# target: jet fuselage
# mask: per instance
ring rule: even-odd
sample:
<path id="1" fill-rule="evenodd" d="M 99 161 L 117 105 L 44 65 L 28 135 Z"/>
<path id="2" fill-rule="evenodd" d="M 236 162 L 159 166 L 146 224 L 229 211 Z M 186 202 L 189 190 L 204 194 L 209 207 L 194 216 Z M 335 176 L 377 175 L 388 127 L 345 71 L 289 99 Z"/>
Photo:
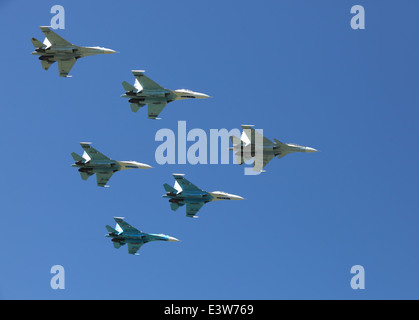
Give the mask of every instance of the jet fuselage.
<path id="1" fill-rule="evenodd" d="M 301 146 L 293 144 L 279 143 L 274 144 L 276 145 L 267 145 L 259 146 L 255 144 L 250 144 L 242 147 L 242 152 L 240 146 L 236 146 L 232 149 L 235 151 L 241 151 L 245 158 L 254 157 L 257 152 L 262 152 L 264 155 L 283 156 L 287 154 L 298 152 L 316 152 L 317 150 L 309 147 Z"/>
<path id="2" fill-rule="evenodd" d="M 100 173 L 107 172 L 116 172 L 121 170 L 132 169 L 139 169 L 152 168 L 145 164 L 141 164 L 134 161 L 127 161 L 105 160 L 91 160 L 86 162 L 78 161 L 71 166 L 79 168 L 78 172 L 86 172 L 91 173 L 102 172 Z"/>
<path id="3" fill-rule="evenodd" d="M 61 60 L 78 59 L 83 57 L 95 55 L 100 54 L 105 54 L 116 53 L 113 50 L 104 48 L 96 47 L 90 47 L 68 46 L 51 46 L 46 48 L 38 48 L 31 54 L 39 56 L 39 60 L 44 60 L 52 62 Z"/>
<path id="4" fill-rule="evenodd" d="M 243 198 L 239 196 L 231 194 L 226 193 L 221 191 L 207 192 L 192 192 L 190 191 L 188 192 L 183 191 L 178 193 L 168 192 L 162 197 L 169 198 L 169 202 L 173 203 L 182 204 L 189 202 L 198 203 L 203 203 L 205 204 L 212 201 L 227 200 L 243 200 Z"/>
<path id="5" fill-rule="evenodd" d="M 166 89 L 164 90 L 146 90 L 145 89 L 138 91 L 127 91 L 120 97 L 128 98 L 130 103 L 136 103 L 146 105 L 146 104 L 161 103 L 168 103 L 179 100 L 192 99 L 199 99 L 208 98 L 209 96 L 200 93 L 184 90 L 176 90 L 174 91 Z"/>
<path id="6" fill-rule="evenodd" d="M 79 172 L 93 173 L 100 172 L 116 172 L 120 170 L 121 170 L 121 165 L 116 161 L 92 161 L 84 162 L 79 161 L 72 165 L 73 167 L 77 167 Z"/>
<path id="7" fill-rule="evenodd" d="M 151 241 L 179 241 L 176 238 L 161 234 L 149 234 L 145 233 L 133 234 L 118 233 L 110 232 L 104 236 L 112 238 L 111 241 L 114 242 L 118 243 L 121 245 L 123 245 L 127 243 L 136 244 L 144 244 Z"/>
<path id="8" fill-rule="evenodd" d="M 169 198 L 169 202 L 173 203 L 182 204 L 187 203 L 185 202 L 203 203 L 207 203 L 213 201 L 214 198 L 210 193 L 206 192 L 187 192 L 183 191 L 178 193 L 167 192 L 166 195 L 163 195 L 164 198 Z"/>

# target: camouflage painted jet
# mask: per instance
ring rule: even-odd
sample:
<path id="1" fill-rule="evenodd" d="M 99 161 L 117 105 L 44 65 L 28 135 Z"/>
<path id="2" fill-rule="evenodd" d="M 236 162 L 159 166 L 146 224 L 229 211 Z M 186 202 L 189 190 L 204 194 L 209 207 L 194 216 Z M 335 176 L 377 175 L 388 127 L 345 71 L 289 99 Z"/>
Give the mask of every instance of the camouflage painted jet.
<path id="1" fill-rule="evenodd" d="M 181 206 L 186 205 L 186 216 L 195 218 L 199 217 L 196 215 L 203 205 L 211 201 L 226 200 L 241 200 L 245 199 L 239 196 L 226 193 L 221 191 L 208 192 L 200 189 L 184 178 L 184 174 L 172 174 L 176 181 L 174 187 L 164 183 L 164 187 L 167 193 L 162 197 L 169 198 L 170 205 L 172 210 L 175 211 Z"/>
<path id="2" fill-rule="evenodd" d="M 138 230 L 130 225 L 124 221 L 124 218 L 114 217 L 115 222 L 116 220 L 116 225 L 115 229 L 114 229 L 108 225 L 105 226 L 109 233 L 104 236 L 110 237 L 115 248 L 118 249 L 123 245 L 128 244 L 128 253 L 134 255 L 140 255 L 136 252 L 146 243 L 152 241 L 166 241 L 175 242 L 180 240 L 173 237 L 167 235 L 161 234 L 149 234 Z"/>
<path id="3" fill-rule="evenodd" d="M 281 158 L 289 153 L 302 152 L 311 153 L 319 151 L 313 148 L 290 143 L 283 143 L 275 139 L 273 142 L 266 138 L 260 133 L 255 130 L 253 125 L 242 125 L 243 132 L 242 133 L 241 138 L 234 136 L 229 137 L 234 145 L 230 150 L 234 151 L 237 158 L 237 162 L 241 165 L 254 157 L 253 170 L 255 171 L 262 172 L 262 169 L 275 157 Z"/>
<path id="4" fill-rule="evenodd" d="M 120 161 L 112 160 L 95 149 L 87 142 L 80 142 L 80 144 L 84 150 L 83 158 L 74 152 L 70 154 L 76 162 L 71 167 L 77 167 L 83 180 L 87 180 L 92 175 L 96 173 L 97 185 L 101 187 L 108 187 L 106 184 L 115 172 L 128 169 L 148 169 L 153 167 L 146 164 L 140 163 L 133 161 Z"/>
<path id="5" fill-rule="evenodd" d="M 40 28 L 46 37 L 43 43 L 34 38 L 31 39 L 32 43 L 36 49 L 32 54 L 38 56 L 44 70 L 48 70 L 53 63 L 57 61 L 58 63 L 59 77 L 71 77 L 68 74 L 78 59 L 83 57 L 101 54 L 111 54 L 116 52 L 113 50 L 100 47 L 81 47 L 72 44 L 58 35 L 47 26 L 41 26 Z"/>
<path id="6" fill-rule="evenodd" d="M 124 81 L 122 84 L 126 92 L 120 97 L 128 98 L 129 100 L 132 112 L 137 112 L 142 107 L 148 104 L 148 119 L 159 119 L 158 116 L 166 106 L 170 102 L 179 100 L 196 98 L 200 99 L 209 98 L 209 96 L 205 94 L 191 91 L 186 89 L 173 90 L 166 89 L 161 86 L 143 74 L 146 71 L 140 70 L 131 70 L 136 79 L 133 86 Z"/>

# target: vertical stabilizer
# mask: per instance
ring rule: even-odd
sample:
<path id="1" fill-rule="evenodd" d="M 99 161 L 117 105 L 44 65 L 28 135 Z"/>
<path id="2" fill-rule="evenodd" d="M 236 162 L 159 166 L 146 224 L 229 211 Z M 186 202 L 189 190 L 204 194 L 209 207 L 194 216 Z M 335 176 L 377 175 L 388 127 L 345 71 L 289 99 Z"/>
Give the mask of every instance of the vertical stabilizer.
<path id="1" fill-rule="evenodd" d="M 46 37 L 43 43 L 43 44 L 45 47 L 49 47 L 53 45 L 51 43 Z"/>
<path id="2" fill-rule="evenodd" d="M 82 156 L 85 161 L 87 162 L 91 160 L 90 156 L 88 155 L 86 151 L 84 151 L 83 156 Z"/>
<path id="3" fill-rule="evenodd" d="M 122 233 L 123 231 L 123 230 L 118 223 L 117 223 L 115 227 L 115 229 L 118 233 Z"/>
<path id="4" fill-rule="evenodd" d="M 183 190 L 179 183 L 177 182 L 179 181 L 175 181 L 174 188 L 178 193 L 183 191 Z"/>
<path id="5" fill-rule="evenodd" d="M 137 91 L 142 91 L 143 89 L 143 88 L 140 83 L 138 79 L 136 77 L 134 85 L 135 89 L 139 90 Z"/>

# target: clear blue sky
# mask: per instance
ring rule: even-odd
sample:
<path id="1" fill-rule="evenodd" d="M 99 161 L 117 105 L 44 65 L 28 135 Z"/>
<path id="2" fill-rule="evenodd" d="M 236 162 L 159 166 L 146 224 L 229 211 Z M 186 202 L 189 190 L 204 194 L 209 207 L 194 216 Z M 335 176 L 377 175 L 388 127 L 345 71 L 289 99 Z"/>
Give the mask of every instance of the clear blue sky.
<path id="1" fill-rule="evenodd" d="M 419 298 L 418 183 L 419 92 L 418 87 L 419 5 L 418 1 L 218 1 L 173 0 L 141 1 L 0 1 L 0 27 L 2 31 L 0 144 L 2 148 L 1 201 L 2 230 L 1 234 L 0 299 L 384 299 Z M 160 143 L 153 139 L 160 128 L 177 129 L 177 120 L 186 120 L 188 129 L 239 128 L 240 124 L 255 124 L 268 138 L 310 146 L 322 151 L 315 154 L 294 154 L 271 162 L 262 176 L 244 176 L 242 167 L 235 165 L 157 165 L 153 154 Z M 45 72 L 32 52 L 31 36 L 44 40 L 38 26 L 51 24 L 50 8 L 59 3 L 66 9 L 66 29 L 57 32 L 77 45 L 109 47 L 121 53 L 80 59 L 72 70 L 72 79 L 59 78 L 56 64 Z M 123 80 L 133 83 L 132 69 L 145 69 L 150 77 L 170 89 L 186 88 L 213 96 L 210 100 L 173 102 L 163 111 L 161 121 L 148 120 L 144 109 L 133 115 L 126 100 L 121 98 Z M 221 190 L 246 197 L 245 201 L 211 203 L 202 208 L 199 219 L 187 219 L 182 208 L 174 214 L 163 197 L 163 183 L 173 184 L 172 172 L 181 173 L 206 191 Z M 85 182 L 71 165 L 73 151 L 80 153 L 79 141 L 91 141 L 97 149 L 117 160 L 134 160 L 153 165 L 154 169 L 116 173 L 110 182 L 111 188 L 96 188 L 95 177 Z M 183 240 L 177 243 L 154 242 L 144 245 L 138 257 L 127 255 L 126 246 L 117 251 L 105 236 L 105 224 L 113 224 L 112 216 L 124 216 L 128 222 L 146 232 L 168 234 Z M 366 9 L 366 31 L 352 31 L 350 8 L 361 3 Z M 51 266 L 62 265 L 66 272 L 66 290 L 50 289 Z M 366 290 L 351 290 L 351 266 L 363 265 L 366 272 Z"/>

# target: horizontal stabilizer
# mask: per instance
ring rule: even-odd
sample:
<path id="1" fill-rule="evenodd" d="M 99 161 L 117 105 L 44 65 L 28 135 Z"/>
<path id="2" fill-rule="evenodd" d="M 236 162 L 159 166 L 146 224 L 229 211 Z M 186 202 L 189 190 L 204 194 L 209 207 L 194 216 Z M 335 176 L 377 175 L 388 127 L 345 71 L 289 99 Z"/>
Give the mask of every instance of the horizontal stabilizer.
<path id="1" fill-rule="evenodd" d="M 122 244 L 118 242 L 113 242 L 113 244 L 114 248 L 118 249 L 124 244 Z"/>
<path id="2" fill-rule="evenodd" d="M 80 171 L 81 177 L 83 180 L 87 180 L 92 174 L 93 176 L 93 173 L 81 172 Z"/>
<path id="3" fill-rule="evenodd" d="M 108 225 L 105 226 L 107 230 L 109 233 L 113 233 L 117 234 L 118 233 L 115 229 Z"/>
<path id="4" fill-rule="evenodd" d="M 31 41 L 34 47 L 37 48 L 44 48 L 48 47 L 46 45 L 35 38 L 32 38 Z"/>
<path id="5" fill-rule="evenodd" d="M 84 160 L 81 156 L 74 152 L 72 153 L 71 154 L 73 158 L 76 162 L 80 161 L 84 161 Z"/>
<path id="6" fill-rule="evenodd" d="M 177 194 L 178 191 L 174 188 L 167 184 L 162 185 L 165 187 L 163 188 L 167 191 L 166 192 L 174 193 Z"/>
<path id="7" fill-rule="evenodd" d="M 172 210 L 172 211 L 176 211 L 179 207 L 180 206 L 176 203 L 171 203 L 170 206 Z"/>
<path id="8" fill-rule="evenodd" d="M 137 90 L 135 87 L 128 83 L 129 82 L 123 81 L 125 82 L 122 82 L 123 87 L 125 91 L 134 92 L 138 91 Z"/>
<path id="9" fill-rule="evenodd" d="M 144 104 L 132 103 L 131 105 L 130 103 L 131 111 L 133 112 L 137 112 L 141 107 L 145 106 Z"/>

